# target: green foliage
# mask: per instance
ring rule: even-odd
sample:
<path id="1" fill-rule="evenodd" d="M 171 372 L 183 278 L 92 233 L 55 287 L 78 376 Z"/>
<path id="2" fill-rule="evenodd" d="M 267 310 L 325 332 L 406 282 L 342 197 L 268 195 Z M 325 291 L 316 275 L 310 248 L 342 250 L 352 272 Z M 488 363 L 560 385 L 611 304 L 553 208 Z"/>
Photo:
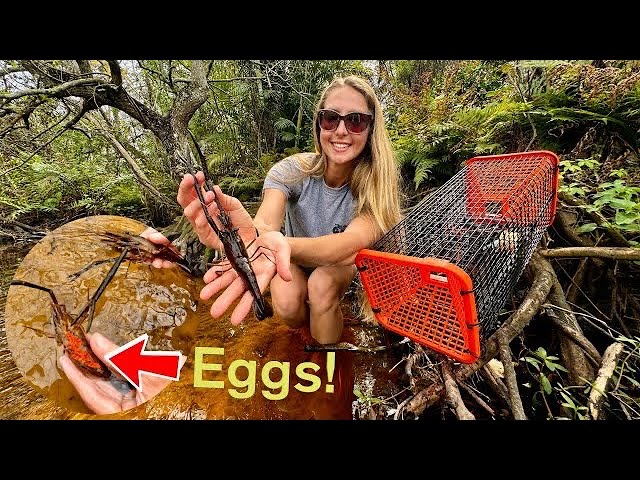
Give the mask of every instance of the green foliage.
<path id="1" fill-rule="evenodd" d="M 599 185 L 596 193 L 591 196 L 595 199 L 592 206 L 587 209 L 599 211 L 606 210 L 615 212 L 612 223 L 612 227 L 625 231 L 637 233 L 640 232 L 640 187 L 636 187 L 628 186 L 623 179 L 619 178 L 612 182 L 606 182 Z"/>
<path id="2" fill-rule="evenodd" d="M 597 68 L 589 61 L 410 60 L 365 62 L 348 60 L 219 60 L 212 63 L 209 73 L 210 98 L 196 113 L 189 126 L 204 151 L 213 177 L 247 197 L 258 197 L 266 171 L 275 161 L 294 152 L 313 149 L 313 108 L 323 87 L 336 75 L 355 73 L 370 78 L 384 105 L 387 124 L 406 182 L 416 190 L 436 186 L 450 177 L 469 157 L 533 149 L 549 149 L 566 157 L 561 165 L 562 191 L 588 202 L 617 228 L 627 233 L 638 233 L 638 197 L 635 171 L 617 168 L 607 178 L 594 159 L 601 158 L 604 146 L 619 144 L 634 149 L 640 125 L 640 61 L 605 61 L 606 68 Z M 14 216 L 70 216 L 93 212 L 132 212 L 138 206 L 144 215 L 146 206 L 135 180 L 128 175 L 129 169 L 99 134 L 89 138 L 76 132 L 66 133 L 18 169 L 9 173 L 0 189 L 0 213 Z M 188 78 L 190 61 L 170 60 L 120 61 L 125 87 L 142 102 L 166 115 L 186 83 L 177 79 Z M 141 152 L 136 158 L 153 184 L 170 198 L 175 190 L 166 154 L 156 138 L 128 118 L 107 108 L 115 132 Z M 22 163 L 34 149 L 26 143 L 21 129 L 0 148 L 0 153 L 6 152 L 2 171 Z M 31 115 L 31 122 L 39 132 L 62 112 L 53 99 Z M 598 146 L 574 160 L 567 156 L 590 128 L 596 128 Z M 597 229 L 593 221 L 579 227 L 584 234 Z M 94 62 L 90 66 L 97 71 L 106 71 L 106 63 Z M 108 187 L 97 186 L 95 179 L 103 180 Z"/>
<path id="3" fill-rule="evenodd" d="M 6 176 L 7 181 L 0 184 L 0 214 L 11 219 L 19 219 L 27 222 L 39 219 L 45 220 L 85 215 L 108 214 L 124 215 L 143 211 L 144 207 L 139 190 L 132 176 L 125 171 L 120 173 L 120 162 L 108 158 L 103 155 L 104 144 L 97 140 L 90 144 L 84 135 L 73 133 L 53 143 L 50 156 L 35 156 L 20 168 L 9 172 Z"/>
<path id="4" fill-rule="evenodd" d="M 574 419 L 583 419 L 587 408 L 578 401 L 568 388 L 563 385 L 562 374 L 568 370 L 558 362 L 559 357 L 549 354 L 542 346 L 533 351 L 528 350 L 520 360 L 525 362 L 527 370 L 536 384 L 524 383 L 523 386 L 534 390 L 531 404 L 534 412 L 544 406 L 546 419 L 554 419 L 559 418 L 557 414 L 558 406 L 564 407 L 572 412 Z"/>
<path id="5" fill-rule="evenodd" d="M 586 200 L 588 204 L 584 209 L 589 212 L 599 212 L 609 221 L 605 226 L 615 228 L 622 231 L 634 233 L 640 232 L 640 187 L 627 185 L 625 179 L 629 175 L 623 168 L 612 170 L 608 176 L 614 181 L 608 181 L 593 185 L 593 179 L 599 178 L 600 162 L 592 158 L 586 159 L 567 160 L 559 162 L 561 183 L 558 191 Z M 590 222 L 577 227 L 578 233 L 586 233 L 594 231 L 598 226 L 594 223 Z"/>

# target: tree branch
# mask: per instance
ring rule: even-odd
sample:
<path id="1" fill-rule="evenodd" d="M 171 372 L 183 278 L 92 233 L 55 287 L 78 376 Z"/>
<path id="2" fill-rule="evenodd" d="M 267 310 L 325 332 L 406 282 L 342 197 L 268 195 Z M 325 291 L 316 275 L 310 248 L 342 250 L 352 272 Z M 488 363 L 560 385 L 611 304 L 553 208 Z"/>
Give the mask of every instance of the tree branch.
<path id="1" fill-rule="evenodd" d="M 458 419 L 463 420 L 475 420 L 475 416 L 467 409 L 462 399 L 455 379 L 454 379 L 448 359 L 445 359 L 441 364 L 441 368 L 446 397 L 447 402 L 451 405 L 455 412 Z"/>
<path id="2" fill-rule="evenodd" d="M 504 370 L 505 381 L 509 392 L 509 403 L 515 420 L 526 420 L 527 418 L 524 412 L 524 409 L 520 395 L 518 390 L 516 374 L 512 362 L 512 353 L 509 344 L 502 331 L 497 336 L 497 341 L 500 355 Z"/>
<path id="3" fill-rule="evenodd" d="M 567 248 L 544 249 L 540 249 L 539 252 L 543 257 L 554 258 L 562 257 L 566 258 L 577 257 L 588 257 L 605 258 L 619 260 L 640 260 L 640 249 L 636 248 L 614 247 L 565 247 Z"/>
<path id="4" fill-rule="evenodd" d="M 32 89 L 26 89 L 15 92 L 0 92 L 0 98 L 12 100 L 26 96 L 39 95 L 58 96 L 63 92 L 67 91 L 72 88 L 80 86 L 88 86 L 109 85 L 109 83 L 95 78 L 80 78 L 48 88 Z"/>
<path id="5" fill-rule="evenodd" d="M 599 420 L 602 416 L 600 408 L 606 396 L 607 387 L 614 373 L 617 362 L 624 349 L 624 345 L 616 341 L 606 349 L 603 357 L 602 364 L 598 372 L 597 377 L 592 387 L 588 400 L 589 414 L 593 420 Z"/>

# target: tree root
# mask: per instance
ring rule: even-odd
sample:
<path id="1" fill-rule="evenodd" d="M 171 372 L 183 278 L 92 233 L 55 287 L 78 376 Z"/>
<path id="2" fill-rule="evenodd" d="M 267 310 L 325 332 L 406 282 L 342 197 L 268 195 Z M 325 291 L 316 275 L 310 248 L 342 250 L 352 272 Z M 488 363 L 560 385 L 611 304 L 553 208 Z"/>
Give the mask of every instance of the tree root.
<path id="1" fill-rule="evenodd" d="M 512 353 L 509 345 L 509 341 L 505 338 L 503 333 L 501 332 L 497 335 L 497 339 L 501 360 L 504 367 L 504 374 L 509 396 L 509 404 L 511 408 L 513 416 L 515 420 L 526 420 L 527 418 L 525 414 L 521 398 L 518 390 L 516 374 L 512 362 Z"/>
<path id="2" fill-rule="evenodd" d="M 564 247 L 566 248 L 544 249 L 539 250 L 540 254 L 545 257 L 564 258 L 587 257 L 603 258 L 619 260 L 640 260 L 640 249 L 636 248 L 614 247 Z"/>
<path id="3" fill-rule="evenodd" d="M 503 335 L 505 340 L 510 343 L 530 322 L 543 304 L 551 289 L 555 275 L 548 262 L 541 263 L 542 258 L 534 253 L 528 267 L 534 270 L 534 279 L 532 285 L 525 298 L 518 308 L 505 322 L 486 342 L 484 352 L 476 362 L 468 365 L 461 365 L 453 369 L 453 376 L 457 382 L 461 382 L 479 370 L 490 360 L 495 357 L 498 351 L 497 335 Z M 433 383 L 414 395 L 404 408 L 416 416 L 420 415 L 425 410 L 441 400 L 444 389 L 443 384 Z"/>
<path id="4" fill-rule="evenodd" d="M 569 338 L 582 348 L 587 356 L 587 357 L 595 367 L 599 366 L 602 359 L 598 351 L 592 343 L 584 336 L 582 332 L 574 329 L 562 321 L 552 308 L 556 305 L 547 304 L 544 310 L 547 317 Z"/>
<path id="5" fill-rule="evenodd" d="M 463 420 L 475 420 L 475 416 L 467 409 L 462 399 L 455 379 L 452 374 L 449 360 L 442 361 L 441 368 L 445 392 L 445 397 L 446 401 L 454 411 L 458 419 Z"/>
<path id="6" fill-rule="evenodd" d="M 590 364 L 583 350 L 575 343 L 573 339 L 563 335 L 560 340 L 560 347 L 563 363 L 569 372 L 569 380 L 572 385 L 580 385 L 592 381 L 595 374 L 594 368 Z M 556 275 L 551 266 L 546 259 L 541 259 L 553 273 L 553 284 L 549 294 L 549 302 L 559 307 L 558 314 L 560 321 L 571 328 L 574 332 L 579 332 L 579 336 L 584 336 L 570 307 L 567 303 L 562 288 Z"/>
<path id="7" fill-rule="evenodd" d="M 590 417 L 594 420 L 602 419 L 604 416 L 600 408 L 606 396 L 607 387 L 614 373 L 617 362 L 624 349 L 624 344 L 616 342 L 607 347 L 602 360 L 602 364 L 600 368 L 596 379 L 592 386 L 588 401 L 589 413 Z"/>

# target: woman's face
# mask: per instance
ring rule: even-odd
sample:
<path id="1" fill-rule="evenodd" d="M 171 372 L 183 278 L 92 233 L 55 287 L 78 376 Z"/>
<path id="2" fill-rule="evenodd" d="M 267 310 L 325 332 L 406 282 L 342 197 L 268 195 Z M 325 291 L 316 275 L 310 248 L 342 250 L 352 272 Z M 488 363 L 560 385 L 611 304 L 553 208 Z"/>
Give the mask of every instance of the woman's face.
<path id="1" fill-rule="evenodd" d="M 337 128 L 333 131 L 320 129 L 320 143 L 329 163 L 340 165 L 348 164 L 358 157 L 365 148 L 371 127 L 370 125 L 360 133 L 351 133 L 347 130 L 344 120 L 341 120 Z M 373 114 L 368 107 L 366 99 L 360 92 L 349 86 L 345 85 L 332 90 L 326 98 L 323 108 L 333 110 L 342 115 L 354 112 Z"/>

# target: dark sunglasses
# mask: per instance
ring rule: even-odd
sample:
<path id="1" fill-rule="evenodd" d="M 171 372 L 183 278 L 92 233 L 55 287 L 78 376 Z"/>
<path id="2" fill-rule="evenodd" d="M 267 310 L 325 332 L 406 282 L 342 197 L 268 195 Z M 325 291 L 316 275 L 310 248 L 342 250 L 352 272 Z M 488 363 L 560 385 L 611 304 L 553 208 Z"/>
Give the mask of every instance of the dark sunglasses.
<path id="1" fill-rule="evenodd" d="M 336 130 L 343 119 L 346 128 L 349 133 L 358 134 L 366 130 L 373 120 L 373 115 L 366 113 L 353 112 L 345 115 L 341 115 L 336 111 L 328 109 L 323 109 L 318 112 L 318 123 L 321 129 L 331 131 Z"/>

